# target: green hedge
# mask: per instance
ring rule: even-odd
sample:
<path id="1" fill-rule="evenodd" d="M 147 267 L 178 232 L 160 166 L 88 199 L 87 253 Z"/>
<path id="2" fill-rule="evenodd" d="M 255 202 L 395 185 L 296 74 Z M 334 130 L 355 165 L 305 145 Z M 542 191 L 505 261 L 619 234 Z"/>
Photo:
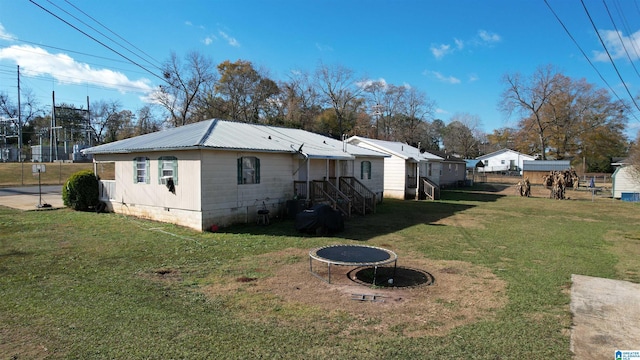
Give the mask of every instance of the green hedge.
<path id="1" fill-rule="evenodd" d="M 62 188 L 62 194 L 64 205 L 80 211 L 86 211 L 94 209 L 99 204 L 99 198 L 98 179 L 92 170 L 83 170 L 71 175 Z"/>

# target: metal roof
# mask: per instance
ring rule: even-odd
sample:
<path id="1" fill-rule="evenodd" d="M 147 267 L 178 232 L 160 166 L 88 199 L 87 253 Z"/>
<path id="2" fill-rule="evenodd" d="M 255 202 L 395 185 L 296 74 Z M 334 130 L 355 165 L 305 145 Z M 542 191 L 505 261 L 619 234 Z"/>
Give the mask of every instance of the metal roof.
<path id="1" fill-rule="evenodd" d="M 375 151 L 352 145 L 321 135 L 302 130 L 255 124 L 242 123 L 216 119 L 212 119 L 196 123 L 160 131 L 93 147 L 82 150 L 88 154 L 129 153 L 156 151 L 199 149 L 239 150 L 262 152 L 278 152 L 295 153 L 299 151 L 311 158 L 352 159 L 356 156 L 384 157 L 388 155 Z"/>
<path id="2" fill-rule="evenodd" d="M 417 148 L 402 142 L 397 142 L 366 138 L 358 136 L 353 136 L 347 140 L 348 143 L 357 144 L 361 142 L 366 143 L 382 152 L 383 152 L 398 156 L 407 160 L 412 160 L 417 162 L 427 160 L 442 160 L 442 158 L 433 154 L 426 152 L 422 152 Z"/>
<path id="3" fill-rule="evenodd" d="M 482 160 L 488 159 L 490 158 L 500 154 L 509 152 L 523 157 L 527 157 L 533 160 L 535 157 L 531 155 L 526 154 L 513 150 L 506 148 L 504 148 L 490 153 L 479 156 L 475 159 Z"/>
<path id="4" fill-rule="evenodd" d="M 467 159 L 463 160 L 466 162 L 466 168 L 471 168 L 484 167 L 484 163 L 480 160 L 476 159 Z"/>
<path id="5" fill-rule="evenodd" d="M 523 160 L 523 171 L 563 171 L 571 168 L 570 161 L 568 160 Z"/>

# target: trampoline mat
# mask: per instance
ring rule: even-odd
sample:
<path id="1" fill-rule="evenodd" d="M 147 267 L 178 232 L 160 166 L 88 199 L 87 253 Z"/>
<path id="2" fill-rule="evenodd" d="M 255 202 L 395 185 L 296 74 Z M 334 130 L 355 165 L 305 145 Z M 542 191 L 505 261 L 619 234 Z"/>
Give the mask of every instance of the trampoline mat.
<path id="1" fill-rule="evenodd" d="M 391 259 L 391 254 L 383 249 L 365 246 L 349 245 L 340 245 L 338 246 L 332 246 L 319 249 L 316 253 L 317 256 L 334 262 L 354 263 L 376 263 Z"/>

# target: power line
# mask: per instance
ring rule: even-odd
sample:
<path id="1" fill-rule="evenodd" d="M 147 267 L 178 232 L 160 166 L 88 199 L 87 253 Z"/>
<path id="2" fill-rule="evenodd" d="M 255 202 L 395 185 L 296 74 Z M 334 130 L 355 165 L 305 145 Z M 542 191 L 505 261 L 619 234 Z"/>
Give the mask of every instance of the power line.
<path id="1" fill-rule="evenodd" d="M 148 57 L 152 60 L 156 62 L 156 64 L 161 65 L 161 63 L 150 55 L 145 52 L 131 43 L 121 36 L 114 32 L 110 29 L 97 20 L 86 13 L 73 4 L 68 0 L 64 0 L 66 2 L 73 7 L 83 14 L 88 17 L 113 34 L 140 52 Z M 157 67 L 159 70 L 163 70 L 161 68 Z"/>
<path id="2" fill-rule="evenodd" d="M 166 79 L 154 73 L 146 68 L 140 64 L 131 59 L 92 36 L 55 14 L 34 1 L 35 0 L 29 0 L 29 1 L 43 10 L 76 30 L 91 39 L 108 49 L 127 60 L 131 63 L 139 67 L 155 77 L 169 84 Z"/>
<path id="3" fill-rule="evenodd" d="M 637 121 L 640 121 L 633 111 L 626 104 L 615 91 L 595 66 L 587 55 L 560 18 L 550 5 L 547 0 L 544 0 L 545 3 L 554 16 L 563 28 L 569 37 L 580 51 L 583 56 L 598 75 L 603 82 L 620 102 L 627 108 Z"/>
<path id="4" fill-rule="evenodd" d="M 96 32 L 120 47 L 144 61 L 159 70 L 161 70 L 159 67 L 152 63 L 148 60 L 137 54 L 132 51 L 111 38 L 80 19 L 64 9 L 54 3 L 50 0 L 45 0 L 49 3 L 79 22 L 88 27 L 92 30 Z M 72 4 L 70 4 L 87 16 L 87 15 Z M 97 21 L 90 17 L 92 20 Z M 104 27 L 101 23 L 100 25 Z"/>
<path id="5" fill-rule="evenodd" d="M 614 29 L 627 56 L 636 74 L 640 77 L 640 74 L 635 66 L 635 65 L 629 53 L 621 35 L 621 34 L 620 30 L 619 32 L 613 18 L 605 1 L 606 0 L 602 0 L 608 15 L 613 25 Z"/>
<path id="6" fill-rule="evenodd" d="M 585 4 L 584 5 L 584 0 L 581 0 L 581 3 L 599 39 L 615 71 L 627 92 L 633 103 L 638 110 L 640 110 L 640 107 L 635 100 L 634 96 L 630 92 L 627 85 L 621 75 L 618 69 L 601 36 Z"/>

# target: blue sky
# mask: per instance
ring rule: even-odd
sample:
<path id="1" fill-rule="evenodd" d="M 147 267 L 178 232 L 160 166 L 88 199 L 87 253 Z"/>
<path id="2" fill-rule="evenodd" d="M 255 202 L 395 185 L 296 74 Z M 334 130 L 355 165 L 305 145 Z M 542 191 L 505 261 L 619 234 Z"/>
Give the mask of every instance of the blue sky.
<path id="1" fill-rule="evenodd" d="M 582 0 L 613 58 L 620 75 L 616 73 L 580 0 L 546 0 L 580 46 L 575 45 L 543 0 L 470 0 L 448 1 L 414 0 L 339 0 L 312 1 L 290 0 L 211 0 L 207 1 L 147 0 L 0 0 L 0 90 L 15 99 L 17 95 L 16 69 L 20 65 L 22 87 L 31 89 L 41 104 L 50 105 L 53 90 L 57 101 L 81 105 L 98 100 L 119 100 L 125 108 L 135 111 L 142 106 L 147 95 L 161 84 L 159 66 L 175 51 L 180 57 L 193 49 L 211 57 L 215 64 L 228 60 L 246 60 L 267 71 L 273 80 L 285 80 L 293 70 L 313 71 L 320 62 L 345 66 L 355 71 L 358 76 L 398 85 L 407 84 L 424 92 L 437 104 L 435 117 L 448 122 L 455 113 L 466 113 L 479 116 L 482 130 L 489 133 L 498 128 L 516 125 L 517 117 L 509 118 L 497 108 L 504 85 L 500 82 L 503 74 L 519 72 L 528 77 L 537 67 L 551 64 L 564 74 L 576 79 L 583 78 L 599 87 L 614 90 L 621 99 L 631 101 L 624 84 L 633 97 L 640 94 L 640 75 L 633 65 L 638 64 L 638 52 L 631 49 L 634 43 L 640 50 L 640 5 L 634 0 Z M 145 68 L 138 67 L 41 8 L 51 12 Z M 640 110 L 630 116 L 627 134 L 634 138 L 640 127 Z M 620 37 L 628 45 L 631 61 L 620 45 Z"/>

